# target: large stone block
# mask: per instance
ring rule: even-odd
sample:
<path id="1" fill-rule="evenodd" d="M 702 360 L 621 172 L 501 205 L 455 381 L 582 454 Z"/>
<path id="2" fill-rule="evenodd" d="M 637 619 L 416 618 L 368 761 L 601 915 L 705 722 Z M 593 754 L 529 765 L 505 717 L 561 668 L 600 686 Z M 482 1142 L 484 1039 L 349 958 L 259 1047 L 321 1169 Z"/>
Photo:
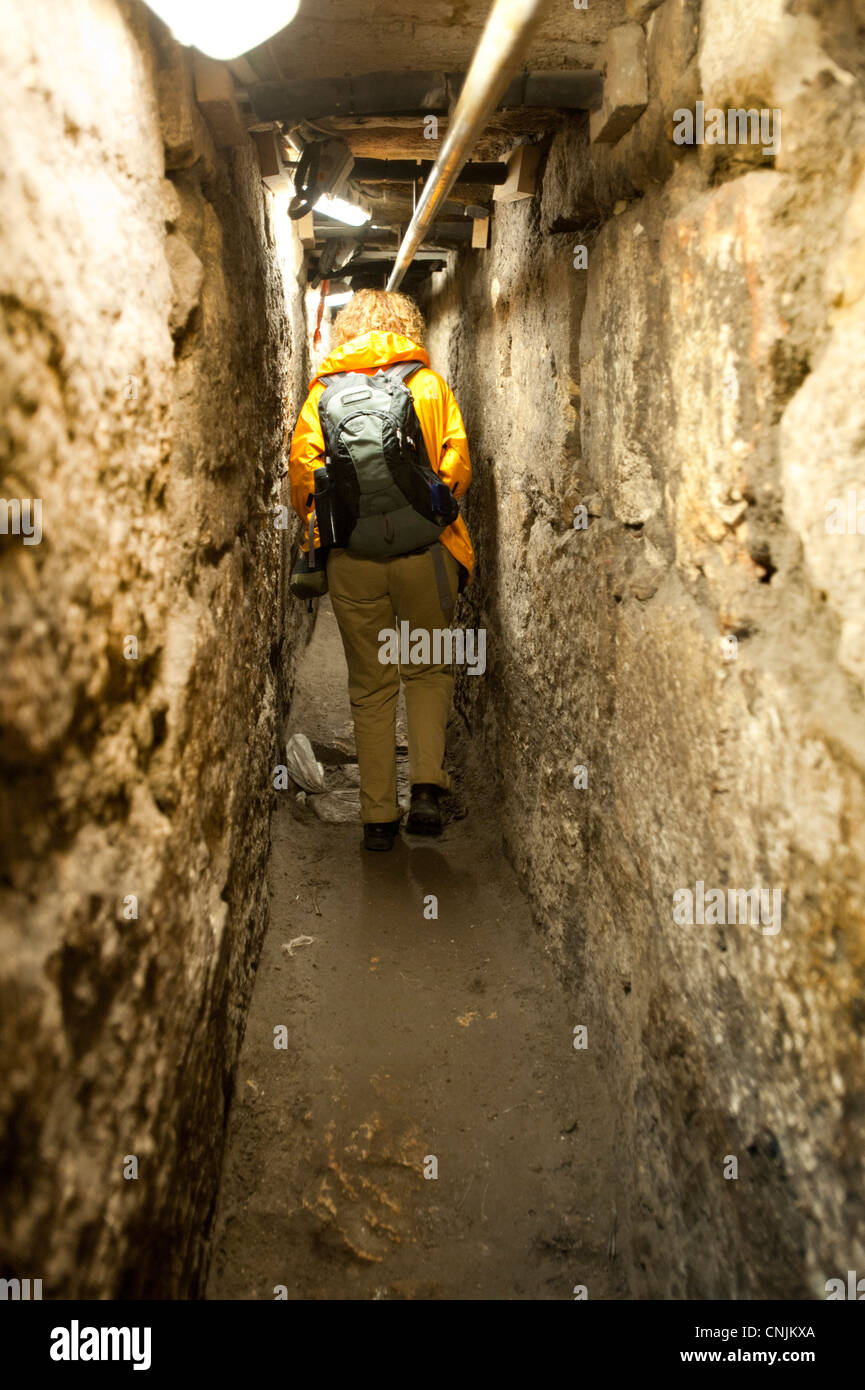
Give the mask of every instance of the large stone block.
<path id="1" fill-rule="evenodd" d="M 861 299 L 838 317 L 830 338 L 813 369 L 786 410 L 781 431 L 782 474 L 784 481 L 785 515 L 792 530 L 801 537 L 807 570 L 840 624 L 838 658 L 842 667 L 865 691 L 865 394 L 851 391 L 847 370 L 850 363 L 865 360 L 865 302 Z"/>
<path id="2" fill-rule="evenodd" d="M 671 106 L 671 97 L 682 81 L 689 64 L 697 56 L 699 37 L 700 7 L 699 0 L 665 0 L 652 14 L 647 27 L 647 63 L 651 98 L 659 100 L 667 109 Z"/>
<path id="3" fill-rule="evenodd" d="M 752 98 L 759 97 L 764 106 L 781 108 L 785 119 L 789 119 L 802 89 L 820 81 L 820 73 L 840 71 L 816 39 L 818 32 L 817 20 L 782 0 L 738 0 L 734 5 L 725 0 L 703 0 L 701 11 L 700 63 L 702 92 L 708 107 L 754 105 Z"/>
<path id="4" fill-rule="evenodd" d="M 172 234 L 166 238 L 166 254 L 173 287 L 173 300 L 169 316 L 169 326 L 173 335 L 177 335 L 186 327 L 193 310 L 198 303 L 204 278 L 204 268 L 193 250 L 180 234 Z"/>
<path id="5" fill-rule="evenodd" d="M 217 148 L 235 147 L 242 144 L 247 138 L 246 128 L 240 113 L 230 69 L 224 64 L 195 50 L 193 64 L 196 100 L 206 119 Z"/>
<path id="6" fill-rule="evenodd" d="M 601 109 L 590 114 L 590 137 L 593 143 L 615 144 L 631 127 L 647 105 L 649 97 L 646 63 L 646 38 L 642 27 L 636 24 L 625 24 L 611 30 L 604 47 L 604 87 Z"/>

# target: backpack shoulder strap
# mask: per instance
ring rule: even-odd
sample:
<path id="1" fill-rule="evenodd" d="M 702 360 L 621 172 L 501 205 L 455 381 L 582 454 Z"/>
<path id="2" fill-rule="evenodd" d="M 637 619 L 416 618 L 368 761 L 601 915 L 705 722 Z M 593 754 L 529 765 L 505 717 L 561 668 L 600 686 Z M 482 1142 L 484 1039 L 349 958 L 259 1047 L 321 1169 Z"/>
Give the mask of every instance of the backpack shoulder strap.
<path id="1" fill-rule="evenodd" d="M 382 369 L 382 374 L 405 385 L 409 378 L 427 364 L 419 360 L 413 360 L 390 364 Z"/>
<path id="2" fill-rule="evenodd" d="M 342 379 L 350 373 L 343 372 L 341 373 L 332 373 L 318 378 L 318 382 L 322 384 L 324 388 L 319 398 L 317 407 L 320 420 L 324 420 L 326 411 L 331 402 L 331 398 Z"/>

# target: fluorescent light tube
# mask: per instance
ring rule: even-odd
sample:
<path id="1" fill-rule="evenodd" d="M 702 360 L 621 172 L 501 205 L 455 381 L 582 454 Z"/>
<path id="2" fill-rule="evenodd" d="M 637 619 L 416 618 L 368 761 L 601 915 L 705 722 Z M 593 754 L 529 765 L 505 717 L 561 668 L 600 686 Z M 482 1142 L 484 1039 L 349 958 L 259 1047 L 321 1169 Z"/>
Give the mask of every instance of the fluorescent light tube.
<path id="1" fill-rule="evenodd" d="M 365 211 L 360 207 L 341 198 L 323 194 L 314 205 L 315 209 L 337 220 L 352 226 L 360 226 L 369 221 L 371 214 Z"/>

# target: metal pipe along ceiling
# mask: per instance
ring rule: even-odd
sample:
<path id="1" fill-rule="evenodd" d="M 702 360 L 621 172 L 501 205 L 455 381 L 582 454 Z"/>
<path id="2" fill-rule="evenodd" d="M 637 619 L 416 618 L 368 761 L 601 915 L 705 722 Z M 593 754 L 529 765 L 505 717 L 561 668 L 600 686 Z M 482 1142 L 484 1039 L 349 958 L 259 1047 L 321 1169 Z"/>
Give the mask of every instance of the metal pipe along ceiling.
<path id="1" fill-rule="evenodd" d="M 448 128 L 440 155 L 422 193 L 398 253 L 387 287 L 391 291 L 398 288 L 440 205 L 446 199 L 480 135 L 519 65 L 529 37 L 551 0 L 495 0 Z"/>
<path id="2" fill-rule="evenodd" d="M 248 85 L 247 95 L 258 120 L 291 123 L 334 117 L 404 115 L 414 112 L 445 115 L 461 94 L 465 81 L 465 73 L 382 71 L 334 79 L 296 79 L 286 82 L 265 82 Z M 602 74 L 595 70 L 559 71 L 519 71 L 502 94 L 499 105 L 503 109 L 533 108 L 595 109 L 602 99 Z"/>

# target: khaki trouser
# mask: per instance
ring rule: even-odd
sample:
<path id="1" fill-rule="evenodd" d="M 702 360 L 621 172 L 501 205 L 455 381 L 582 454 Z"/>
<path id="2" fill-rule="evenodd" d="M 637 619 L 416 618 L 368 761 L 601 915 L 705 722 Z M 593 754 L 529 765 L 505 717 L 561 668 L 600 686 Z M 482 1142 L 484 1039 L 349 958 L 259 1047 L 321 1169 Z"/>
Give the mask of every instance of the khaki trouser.
<path id="1" fill-rule="evenodd" d="M 399 630 L 399 622 L 408 621 L 411 630 L 424 629 L 430 633 L 430 653 L 432 657 L 432 630 L 449 628 L 452 614 L 441 609 L 431 551 L 379 560 L 356 556 L 338 547 L 330 551 L 327 568 L 328 585 L 346 656 L 361 785 L 361 811 L 363 823 L 396 821 L 401 814 L 397 799 L 395 720 L 401 678 L 404 684 L 411 783 L 431 783 L 447 789 L 451 783 L 443 767 L 446 723 L 451 705 L 454 681 L 451 665 L 383 664 L 379 659 L 383 629 Z M 457 595 L 459 567 L 453 556 L 441 546 L 452 597 Z"/>

